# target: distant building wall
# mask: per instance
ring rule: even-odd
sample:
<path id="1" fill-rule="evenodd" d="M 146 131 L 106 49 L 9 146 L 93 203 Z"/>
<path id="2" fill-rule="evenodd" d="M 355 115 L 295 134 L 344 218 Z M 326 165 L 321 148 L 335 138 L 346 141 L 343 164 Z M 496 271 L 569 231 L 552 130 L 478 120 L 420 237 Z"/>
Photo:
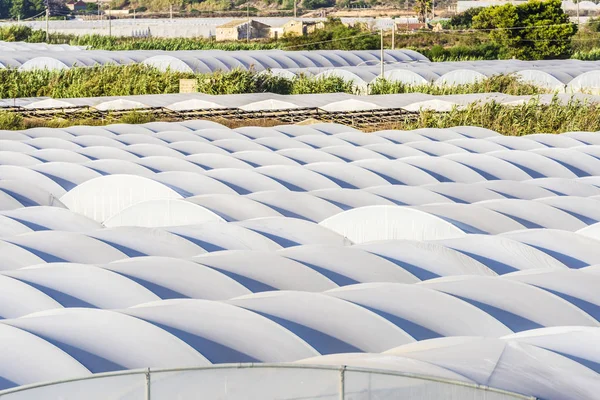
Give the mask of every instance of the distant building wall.
<path id="1" fill-rule="evenodd" d="M 239 38 L 239 32 L 238 27 L 217 27 L 216 30 L 216 40 L 219 41 L 231 41 L 238 40 Z"/>
<path id="2" fill-rule="evenodd" d="M 254 20 L 249 21 L 251 22 L 245 21 L 246 22 L 233 21 L 217 27 L 216 30 L 216 41 L 231 41 L 245 39 L 257 39 L 270 37 L 270 26 Z"/>
<path id="3" fill-rule="evenodd" d="M 252 20 L 251 23 L 250 35 L 250 39 L 257 39 L 268 38 L 270 33 L 270 26 L 262 23 L 258 21 Z M 246 35 L 244 32 L 244 37 L 245 39 Z"/>
<path id="4" fill-rule="evenodd" d="M 284 35 L 284 31 L 283 27 L 271 27 L 270 30 L 269 35 L 270 37 L 275 39 L 280 38 Z"/>
<path id="5" fill-rule="evenodd" d="M 305 25 L 302 20 L 291 20 L 283 26 L 283 33 L 289 35 L 301 36 L 305 34 L 304 29 L 303 29 Z"/>
<path id="6" fill-rule="evenodd" d="M 321 21 L 317 22 L 310 21 L 296 20 L 291 20 L 283 25 L 283 34 L 288 35 L 301 36 L 312 33 L 318 29 L 323 29 L 325 24 Z"/>
<path id="7" fill-rule="evenodd" d="M 66 3 L 67 8 L 73 11 L 82 11 L 86 10 L 87 6 L 85 2 L 81 1 L 68 1 L 70 2 Z"/>
<path id="8" fill-rule="evenodd" d="M 131 10 L 127 9 L 128 10 L 105 10 L 103 11 L 105 15 L 114 16 L 126 16 L 130 14 Z"/>

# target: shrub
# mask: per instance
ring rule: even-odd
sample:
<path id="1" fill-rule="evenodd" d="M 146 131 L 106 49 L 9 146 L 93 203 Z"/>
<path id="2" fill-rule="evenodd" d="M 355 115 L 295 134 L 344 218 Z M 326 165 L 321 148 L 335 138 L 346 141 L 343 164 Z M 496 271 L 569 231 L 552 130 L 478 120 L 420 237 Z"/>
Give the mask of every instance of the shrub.
<path id="1" fill-rule="evenodd" d="M 461 13 L 454 15 L 449 21 L 448 25 L 453 28 L 471 28 L 473 21 L 473 17 L 479 14 L 484 8 L 482 7 L 473 7 Z"/>
<path id="2" fill-rule="evenodd" d="M 335 5 L 335 0 L 304 0 L 303 3 L 303 7 L 307 9 L 316 9 L 320 8 L 331 7 Z"/>
<path id="3" fill-rule="evenodd" d="M 0 27 L 0 40 L 12 42 L 17 41 L 28 41 L 34 31 L 30 27 L 22 25 L 8 25 L 10 26 Z"/>
<path id="4" fill-rule="evenodd" d="M 22 127 L 23 117 L 17 113 L 2 111 L 0 111 L 0 129 L 11 130 L 21 129 Z"/>
<path id="5" fill-rule="evenodd" d="M 515 6 L 511 4 L 486 8 L 473 17 L 473 28 L 490 30 L 489 36 L 493 43 L 501 47 L 505 57 L 514 57 L 522 59 L 568 58 L 572 52 L 572 45 L 571 40 L 577 31 L 577 26 L 569 21 L 568 17 L 563 11 L 561 1 L 557 0 L 539 1 L 534 0 Z"/>
<path id="6" fill-rule="evenodd" d="M 521 83 L 514 75 L 497 75 L 471 84 L 455 85 L 451 86 L 449 85 L 441 86 L 433 84 L 415 85 L 409 85 L 399 82 L 391 82 L 384 79 L 379 79 L 370 85 L 370 94 L 376 94 L 415 93 L 423 93 L 435 95 L 467 94 L 472 93 L 492 93 L 494 92 L 512 95 L 534 95 L 546 93 L 545 90 L 530 84 Z"/>

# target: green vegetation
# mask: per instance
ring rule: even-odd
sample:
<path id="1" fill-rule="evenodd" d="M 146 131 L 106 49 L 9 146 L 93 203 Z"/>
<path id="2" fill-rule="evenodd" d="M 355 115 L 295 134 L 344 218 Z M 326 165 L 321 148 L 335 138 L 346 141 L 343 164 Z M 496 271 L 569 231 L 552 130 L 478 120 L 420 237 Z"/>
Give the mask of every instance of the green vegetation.
<path id="1" fill-rule="evenodd" d="M 329 19 L 326 24 L 324 29 L 319 29 L 308 35 L 304 36 L 284 36 L 281 42 L 281 48 L 293 50 L 367 50 L 380 48 L 380 37 L 375 33 L 368 31 L 365 26 L 358 24 L 352 27 L 345 26 L 339 19 Z"/>
<path id="2" fill-rule="evenodd" d="M 427 21 L 427 18 L 430 14 L 432 10 L 432 0 L 416 0 L 413 9 L 416 13 L 418 17 L 419 22 L 424 23 Z"/>
<path id="3" fill-rule="evenodd" d="M 600 120 L 597 116 L 600 111 L 600 104 L 590 104 L 573 99 L 566 104 L 562 104 L 558 99 L 554 99 L 550 104 L 540 104 L 539 100 L 535 98 L 529 102 L 518 106 L 506 106 L 494 102 L 482 104 L 474 103 L 463 109 L 456 108 L 448 113 L 437 113 L 430 111 L 420 111 L 418 120 L 399 125 L 395 129 L 440 128 L 446 128 L 465 125 L 482 127 L 494 130 L 506 135 L 522 135 L 542 132 L 547 133 L 559 133 L 571 131 L 595 131 L 600 130 Z"/>
<path id="4" fill-rule="evenodd" d="M 316 9 L 326 7 L 331 7 L 335 5 L 335 0 L 304 0 L 303 3 L 304 7 L 308 9 Z"/>
<path id="5" fill-rule="evenodd" d="M 228 42 L 218 42 L 214 40 L 193 38 L 152 38 L 112 37 L 97 35 L 84 35 L 82 36 L 63 36 L 62 41 L 72 45 L 83 46 L 87 46 L 91 49 L 112 50 L 166 50 L 170 51 L 181 50 L 224 50 L 228 51 L 241 50 L 260 50 L 273 49 L 281 46 L 275 42 L 249 42 L 244 41 Z"/>
<path id="6" fill-rule="evenodd" d="M 178 83 L 180 78 L 190 78 L 194 75 L 161 71 L 139 64 L 124 66 L 99 66 L 87 68 L 74 68 L 67 70 L 57 71 L 41 70 L 20 72 L 13 69 L 0 69 L 0 79 L 3 83 L 0 87 L 0 98 L 7 98 L 45 96 L 56 98 L 91 97 L 98 96 L 173 93 L 178 92 Z"/>
<path id="7" fill-rule="evenodd" d="M 370 86 L 370 94 L 417 93 L 424 93 L 434 95 L 466 94 L 471 93 L 502 93 L 512 95 L 534 95 L 546 93 L 548 92 L 534 85 L 522 83 L 514 75 L 496 75 L 476 83 L 451 86 L 440 86 L 432 84 L 413 86 L 397 82 L 392 82 L 380 79 Z"/>
<path id="8" fill-rule="evenodd" d="M 267 92 L 281 94 L 300 94 L 323 93 L 352 93 L 355 91 L 352 84 L 338 77 L 317 78 L 304 76 L 300 76 L 294 79 L 290 79 L 274 76 L 268 73 L 256 73 L 252 71 L 239 70 L 235 70 L 230 72 L 218 72 L 211 74 L 200 74 L 198 78 L 198 92 L 215 95 L 226 94 L 257 93 L 262 93 Z"/>
<path id="9" fill-rule="evenodd" d="M 0 81 L 5 82 L 0 88 L 0 98 L 11 98 L 44 96 L 59 98 L 139 95 L 150 94 L 177 93 L 179 89 L 179 79 L 198 79 L 198 91 L 209 94 L 228 94 L 269 92 L 281 94 L 333 93 L 338 92 L 353 93 L 355 89 L 352 84 L 338 77 L 319 78 L 304 76 L 289 79 L 255 71 L 239 70 L 206 74 L 183 73 L 170 71 L 162 72 L 154 68 L 140 64 L 133 64 L 124 66 L 111 65 L 50 71 L 46 70 L 24 71 L 20 72 L 14 69 L 0 69 Z M 538 94 L 544 92 L 537 87 L 519 82 L 516 77 L 509 75 L 498 75 L 474 84 L 453 86 L 438 86 L 432 85 L 410 86 L 378 79 L 370 88 L 372 94 L 408 93 L 455 94 L 498 92 L 515 95 Z"/>
<path id="10" fill-rule="evenodd" d="M 274 76 L 267 73 L 258 73 L 254 71 L 236 70 L 229 72 L 217 72 L 210 74 L 197 74 L 173 72 L 162 72 L 154 68 L 140 64 L 122 66 L 111 65 L 51 71 L 46 70 L 26 71 L 20 72 L 14 69 L 0 69 L 0 81 L 5 82 L 0 88 L 0 98 L 8 98 L 46 96 L 54 98 L 64 98 L 179 93 L 179 79 L 197 78 L 199 91 L 208 94 L 228 94 L 270 92 L 282 94 L 326 93 L 339 92 L 353 93 L 352 84 L 338 77 L 318 78 L 300 76 L 292 80 Z"/>
<path id="11" fill-rule="evenodd" d="M 450 20 L 447 26 L 454 29 L 468 29 L 472 27 L 473 17 L 479 14 L 483 9 L 483 7 L 475 7 L 467 10 L 461 13 L 454 15 Z"/>
<path id="12" fill-rule="evenodd" d="M 9 130 L 15 130 L 22 129 L 23 125 L 23 117 L 19 114 L 11 112 L 0 111 L 0 129 Z"/>
<path id="13" fill-rule="evenodd" d="M 45 12 L 45 1 L 49 2 L 51 8 L 60 14 L 70 11 L 65 6 L 64 1 L 58 0 L 0 0 L 0 19 L 7 19 L 11 18 L 18 19 L 30 18 L 36 16 Z"/>
<path id="14" fill-rule="evenodd" d="M 462 61 L 485 60 L 491 60 L 500 58 L 501 47 L 495 44 L 489 43 L 481 43 L 483 44 L 469 46 L 465 45 L 458 45 L 450 47 L 445 47 L 441 45 L 434 45 L 430 48 L 419 49 L 419 52 L 427 57 L 432 61 L 438 62 L 443 61 Z"/>
<path id="15" fill-rule="evenodd" d="M 472 25 L 473 29 L 490 30 L 489 35 L 491 42 L 501 47 L 501 58 L 537 59 L 560 58 L 567 58 L 572 54 L 571 40 L 577 31 L 576 25 L 569 22 L 568 17 L 562 9 L 560 0 L 548 0 L 543 2 L 534 0 L 516 6 L 509 4 L 485 8 L 472 17 Z"/>
<path id="16" fill-rule="evenodd" d="M 22 25 L 11 25 L 7 26 L 0 27 L 0 40 L 10 42 L 20 41 L 24 42 L 39 43 L 45 41 L 46 36 L 44 31 L 40 30 L 33 30 L 29 27 Z"/>
<path id="17" fill-rule="evenodd" d="M 600 60 L 600 48 L 596 48 L 586 51 L 578 51 L 573 54 L 572 58 L 581 60 L 586 61 L 595 61 Z"/>

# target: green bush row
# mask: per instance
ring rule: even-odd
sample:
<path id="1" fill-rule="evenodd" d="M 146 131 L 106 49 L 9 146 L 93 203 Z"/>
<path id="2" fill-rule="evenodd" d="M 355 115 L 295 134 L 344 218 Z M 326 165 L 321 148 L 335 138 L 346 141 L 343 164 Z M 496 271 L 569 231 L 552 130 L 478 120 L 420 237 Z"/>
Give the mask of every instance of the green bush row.
<path id="1" fill-rule="evenodd" d="M 0 98 L 37 97 L 67 98 L 178 93 L 180 79 L 197 79 L 199 92 L 216 95 L 223 94 L 256 93 L 268 92 L 280 94 L 343 93 L 355 93 L 357 89 L 352 83 L 335 76 L 323 77 L 301 76 L 291 79 L 281 77 L 265 72 L 238 69 L 227 72 L 217 72 L 205 74 L 182 73 L 170 71 L 162 72 L 152 67 L 141 64 L 132 64 L 123 66 L 111 65 L 88 67 L 80 67 L 64 70 L 44 70 L 20 71 L 13 69 L 0 69 Z M 540 94 L 545 91 L 535 86 L 520 82 L 514 75 L 497 75 L 473 84 L 450 86 L 440 86 L 432 84 L 412 86 L 380 79 L 372 83 L 368 89 L 371 94 L 419 93 L 438 94 L 459 94 L 496 92 L 514 95 Z"/>

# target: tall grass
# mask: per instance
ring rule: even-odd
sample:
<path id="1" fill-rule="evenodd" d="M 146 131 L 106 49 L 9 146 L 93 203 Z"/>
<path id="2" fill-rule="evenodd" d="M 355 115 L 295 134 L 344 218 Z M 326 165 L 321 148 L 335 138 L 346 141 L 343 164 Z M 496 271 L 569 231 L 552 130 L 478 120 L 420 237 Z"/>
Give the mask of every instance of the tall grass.
<path id="1" fill-rule="evenodd" d="M 585 61 L 595 61 L 600 60 L 600 48 L 592 48 L 594 49 L 577 51 L 572 56 L 573 59 L 577 59 Z"/>
<path id="2" fill-rule="evenodd" d="M 245 50 L 260 50 L 275 49 L 282 46 L 275 42 L 247 42 L 243 41 L 225 42 L 218 42 L 212 39 L 198 38 L 142 38 L 120 37 L 112 37 L 97 35 L 84 35 L 82 36 L 65 36 L 63 41 L 72 45 L 85 46 L 91 49 L 108 50 L 164 50 L 168 51 L 185 50 L 224 50 L 228 51 Z"/>
<path id="3" fill-rule="evenodd" d="M 489 43 L 481 43 L 479 44 L 472 44 L 470 45 L 458 44 L 451 47 L 445 47 L 439 44 L 434 45 L 431 47 L 412 47 L 414 50 L 419 52 L 427 57 L 432 61 L 436 62 L 449 61 L 464 61 L 487 60 L 492 60 L 501 58 L 501 48 L 495 44 Z"/>
<path id="4" fill-rule="evenodd" d="M 420 85 L 408 85 L 401 82 L 394 82 L 383 79 L 377 79 L 374 83 L 370 85 L 370 94 L 386 94 L 409 93 L 424 93 L 434 95 L 448 95 L 459 94 L 482 93 L 502 93 L 512 95 L 534 95 L 548 93 L 548 91 L 535 85 L 523 83 L 515 75 L 496 75 L 471 84 L 449 85 L 437 85 L 432 83 Z"/>
<path id="5" fill-rule="evenodd" d="M 74 68 L 66 70 L 44 70 L 24 71 L 20 72 L 14 69 L 0 69 L 0 98 L 32 97 L 43 96 L 58 98 L 137 95 L 150 94 L 178 93 L 179 79 L 195 77 L 194 75 L 176 72 L 162 72 L 156 69 L 139 64 L 132 64 L 123 66 L 109 65 L 84 68 Z"/>
<path id="6" fill-rule="evenodd" d="M 74 68 L 66 70 L 48 70 L 20 71 L 13 69 L 0 69 L 0 98 L 36 97 L 41 96 L 60 98 L 114 96 L 178 93 L 180 79 L 197 79 L 199 92 L 216 95 L 221 94 L 255 93 L 270 92 L 280 94 L 342 93 L 356 93 L 353 85 L 339 77 L 331 77 L 318 78 L 302 75 L 293 79 L 282 78 L 268 73 L 244 70 L 236 70 L 203 74 L 184 73 L 171 71 L 162 72 L 152 67 L 141 64 L 122 65 L 110 65 Z M 531 95 L 545 92 L 540 88 L 519 82 L 517 78 L 511 75 L 498 75 L 473 84 L 453 86 L 437 86 L 432 84 L 412 86 L 379 79 L 370 86 L 371 94 L 417 93 L 440 94 L 459 94 L 496 92 L 514 95 Z"/>
<path id="7" fill-rule="evenodd" d="M 600 104 L 592 104 L 575 99 L 571 99 L 567 104 L 562 104 L 556 97 L 550 104 L 541 104 L 536 97 L 528 102 L 517 106 L 502 105 L 496 102 L 482 103 L 473 103 L 462 109 L 456 108 L 447 113 L 438 113 L 427 110 L 420 111 L 417 121 L 407 121 L 393 127 L 397 129 L 438 128 L 449 128 L 455 126 L 477 126 L 487 128 L 506 135 L 518 136 L 536 133 L 559 133 L 571 131 L 600 131 L 600 120 L 597 116 L 600 112 Z"/>

